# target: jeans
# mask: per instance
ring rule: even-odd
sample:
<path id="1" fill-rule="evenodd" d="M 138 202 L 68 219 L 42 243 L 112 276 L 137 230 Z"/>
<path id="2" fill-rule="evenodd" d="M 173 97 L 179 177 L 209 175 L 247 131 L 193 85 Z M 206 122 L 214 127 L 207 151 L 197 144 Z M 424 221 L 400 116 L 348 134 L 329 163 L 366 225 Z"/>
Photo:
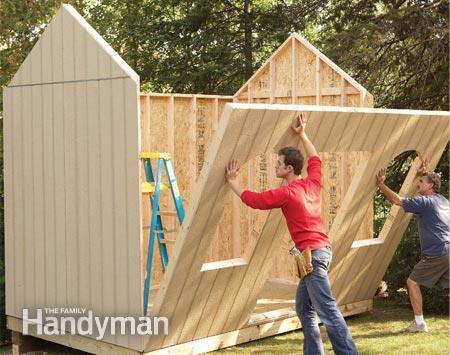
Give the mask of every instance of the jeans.
<path id="1" fill-rule="evenodd" d="M 312 251 L 312 257 L 313 271 L 302 280 L 300 282 L 297 289 L 296 298 L 296 312 L 301 322 L 304 334 L 304 339 L 303 350 L 305 355 L 311 355 L 324 354 L 324 349 L 317 319 L 317 314 L 325 326 L 335 354 L 358 354 L 356 347 L 342 315 L 339 309 L 332 293 L 328 277 L 328 270 L 331 262 L 332 254 L 330 248 L 326 247 Z"/>

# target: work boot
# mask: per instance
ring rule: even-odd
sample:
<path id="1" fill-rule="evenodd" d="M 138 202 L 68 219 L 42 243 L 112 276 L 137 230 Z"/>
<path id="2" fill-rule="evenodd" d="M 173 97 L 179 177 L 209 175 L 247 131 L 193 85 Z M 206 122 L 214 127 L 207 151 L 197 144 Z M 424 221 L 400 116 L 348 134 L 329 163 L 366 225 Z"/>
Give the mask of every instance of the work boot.
<path id="1" fill-rule="evenodd" d="M 408 327 L 404 328 L 401 332 L 415 333 L 424 332 L 428 332 L 428 328 L 426 324 L 418 325 L 414 320 Z"/>

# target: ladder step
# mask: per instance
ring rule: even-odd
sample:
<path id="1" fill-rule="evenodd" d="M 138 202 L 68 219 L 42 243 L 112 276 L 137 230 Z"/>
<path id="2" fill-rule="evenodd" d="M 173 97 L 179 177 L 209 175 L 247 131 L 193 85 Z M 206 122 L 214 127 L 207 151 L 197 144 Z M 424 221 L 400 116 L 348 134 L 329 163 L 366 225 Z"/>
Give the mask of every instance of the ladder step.
<path id="1" fill-rule="evenodd" d="M 142 182 L 141 187 L 141 192 L 144 193 L 153 193 L 155 192 L 156 184 L 151 182 Z M 170 187 L 166 184 L 162 183 L 160 185 L 160 190 L 162 191 L 170 189 L 168 188 Z"/>
<path id="2" fill-rule="evenodd" d="M 177 229 L 172 229 L 170 230 L 165 229 L 161 230 L 155 230 L 154 232 L 159 234 L 174 233 L 175 233 L 179 230 Z"/>
<path id="3" fill-rule="evenodd" d="M 163 239 L 159 241 L 161 242 L 159 243 L 166 244 L 173 244 L 177 241 L 174 239 Z"/>
<path id="4" fill-rule="evenodd" d="M 177 212 L 175 211 L 159 211 L 159 215 L 175 216 L 177 216 Z"/>
<path id="5" fill-rule="evenodd" d="M 156 230 L 153 232 L 160 234 L 170 233 L 174 233 L 178 231 L 178 229 L 173 229 L 169 230 Z M 143 226 L 142 229 L 145 230 L 150 230 L 151 228 L 151 226 Z"/>
<path id="6" fill-rule="evenodd" d="M 141 152 L 140 154 L 140 158 L 143 159 L 157 159 L 161 158 L 165 160 L 170 160 L 171 158 L 171 157 L 170 153 L 151 152 Z"/>

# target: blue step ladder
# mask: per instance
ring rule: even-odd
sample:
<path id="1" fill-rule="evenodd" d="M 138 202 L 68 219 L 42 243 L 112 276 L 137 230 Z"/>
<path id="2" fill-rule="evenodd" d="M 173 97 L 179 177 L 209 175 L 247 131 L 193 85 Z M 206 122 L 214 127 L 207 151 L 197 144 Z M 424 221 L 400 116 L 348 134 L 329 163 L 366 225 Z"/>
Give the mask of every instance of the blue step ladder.
<path id="1" fill-rule="evenodd" d="M 152 210 L 149 231 L 146 275 L 144 287 L 144 316 L 148 315 L 147 314 L 151 283 L 154 253 L 155 240 L 157 241 L 160 254 L 163 271 L 165 271 L 169 260 L 167 249 L 167 242 L 174 242 L 174 240 L 164 238 L 166 234 L 175 232 L 176 230 L 170 230 L 164 229 L 161 216 L 165 214 L 172 215 L 177 215 L 180 226 L 184 219 L 185 213 L 182 200 L 175 177 L 174 171 L 171 162 L 171 157 L 169 153 L 142 152 L 140 155 L 144 168 L 146 181 L 141 184 L 141 193 L 148 194 Z M 176 212 L 161 211 L 159 207 L 161 190 L 171 190 Z M 162 183 L 162 175 L 163 165 L 168 179 L 168 184 Z M 157 160 L 156 177 L 153 172 L 151 160 Z"/>

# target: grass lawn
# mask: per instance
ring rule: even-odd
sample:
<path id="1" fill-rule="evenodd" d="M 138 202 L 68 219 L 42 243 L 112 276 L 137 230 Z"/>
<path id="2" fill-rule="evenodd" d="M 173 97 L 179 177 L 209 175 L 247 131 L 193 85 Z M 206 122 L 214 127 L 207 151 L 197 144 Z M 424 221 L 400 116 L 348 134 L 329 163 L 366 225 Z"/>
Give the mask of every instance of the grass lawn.
<path id="1" fill-rule="evenodd" d="M 412 334 L 398 333 L 401 329 L 407 326 L 412 320 L 412 313 L 409 304 L 398 304 L 383 300 L 375 300 L 373 311 L 345 318 L 347 322 L 360 354 L 403 354 L 407 355 L 420 354 L 450 354 L 449 316 L 440 316 L 424 315 L 429 329 L 428 334 Z M 260 340 L 217 351 L 211 354 L 225 354 L 229 355 L 240 354 L 270 354 L 285 355 L 302 353 L 303 335 L 302 331 L 295 331 L 286 334 Z M 333 354 L 332 348 L 327 336 L 325 328 L 320 326 L 326 354 Z"/>
<path id="2" fill-rule="evenodd" d="M 403 354 L 407 355 L 450 354 L 449 316 L 439 316 L 425 315 L 429 330 L 429 334 L 410 334 L 398 333 L 401 329 L 407 326 L 412 320 L 412 313 L 409 304 L 400 304 L 384 300 L 375 300 L 373 311 L 346 318 L 360 354 Z M 279 355 L 302 354 L 303 334 L 301 330 L 236 346 L 211 353 L 231 355 L 238 354 L 272 354 Z M 73 355 L 82 353 L 73 349 L 52 345 L 48 350 L 39 352 L 34 354 L 69 354 Z M 327 336 L 325 329 L 322 325 L 321 330 L 326 353 L 333 354 L 332 348 Z M 0 348 L 0 355 L 11 354 L 11 346 Z"/>

